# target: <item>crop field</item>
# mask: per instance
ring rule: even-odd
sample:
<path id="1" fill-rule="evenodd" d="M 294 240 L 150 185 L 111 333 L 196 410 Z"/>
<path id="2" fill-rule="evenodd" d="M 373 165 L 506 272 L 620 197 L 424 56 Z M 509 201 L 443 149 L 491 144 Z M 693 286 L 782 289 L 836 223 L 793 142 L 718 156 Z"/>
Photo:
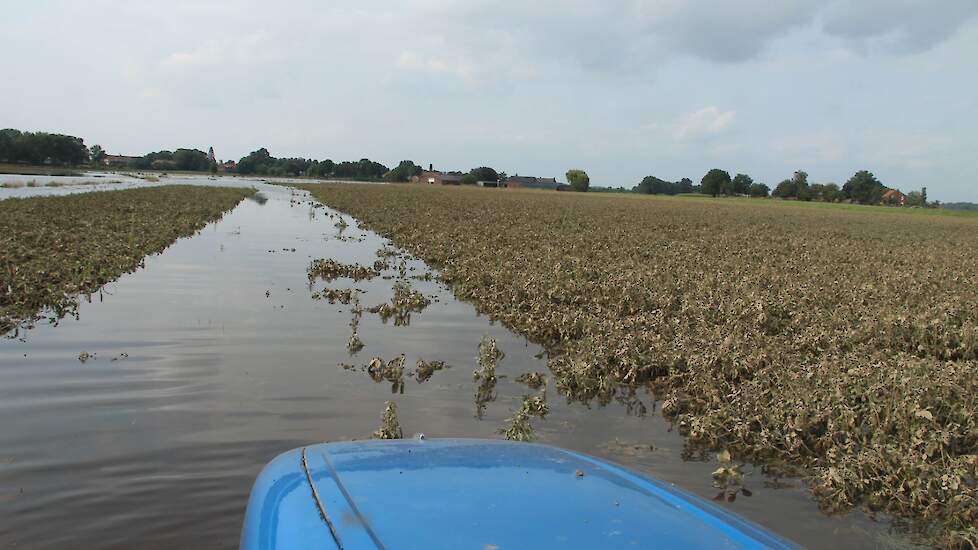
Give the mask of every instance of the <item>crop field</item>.
<path id="1" fill-rule="evenodd" d="M 95 292 L 103 285 L 140 266 L 145 256 L 160 252 L 180 237 L 188 236 L 220 217 L 253 191 L 245 189 L 186 186 L 162 187 L 78 194 L 69 196 L 19 199 L 14 198 L 0 201 L 0 334 L 6 334 L 20 326 L 30 325 L 43 316 L 54 322 L 77 311 L 77 295 Z"/>
<path id="2" fill-rule="evenodd" d="M 978 543 L 978 217 L 921 215 L 878 208 L 818 208 L 785 202 L 688 198 L 681 199 L 466 188 L 352 185 L 307 185 L 317 199 L 355 217 L 436 268 L 458 296 L 547 348 L 551 372 L 563 397 L 584 403 L 631 402 L 639 390 L 655 392 L 661 412 L 686 436 L 689 453 L 716 451 L 806 478 L 820 505 L 828 512 L 842 512 L 856 506 L 891 515 L 953 547 Z"/>

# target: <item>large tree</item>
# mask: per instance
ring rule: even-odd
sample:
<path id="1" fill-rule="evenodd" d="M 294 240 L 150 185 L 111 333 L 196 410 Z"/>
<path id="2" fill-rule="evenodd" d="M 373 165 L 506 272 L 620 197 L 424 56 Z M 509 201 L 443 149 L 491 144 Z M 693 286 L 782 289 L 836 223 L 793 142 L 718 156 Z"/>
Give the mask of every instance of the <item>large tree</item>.
<path id="1" fill-rule="evenodd" d="M 762 183 L 753 183 L 750 187 L 748 194 L 752 197 L 766 197 L 770 194 L 770 190 L 768 186 Z"/>
<path id="2" fill-rule="evenodd" d="M 482 166 L 484 167 L 472 168 L 468 174 L 475 178 L 476 182 L 480 181 L 487 182 L 497 182 L 499 179 L 499 174 L 494 168 Z"/>
<path id="3" fill-rule="evenodd" d="M 738 194 L 745 195 L 749 194 L 753 180 L 749 175 L 743 174 L 738 174 L 731 180 L 731 192 L 734 194 Z"/>
<path id="4" fill-rule="evenodd" d="M 100 145 L 96 144 L 89 148 L 90 161 L 95 164 L 100 164 L 106 156 L 104 149 Z"/>
<path id="5" fill-rule="evenodd" d="M 399 164 L 384 176 L 384 179 L 388 181 L 402 182 L 407 181 L 413 176 L 419 175 L 422 171 L 422 167 L 410 160 L 402 160 Z"/>
<path id="6" fill-rule="evenodd" d="M 571 169 L 566 172 L 566 177 L 569 184 L 574 191 L 585 192 L 589 190 L 589 176 L 584 170 L 576 169 Z"/>
<path id="7" fill-rule="evenodd" d="M 855 173 L 843 186 L 843 194 L 851 200 L 865 204 L 874 204 L 879 203 L 886 188 L 870 171 L 862 170 Z"/>
<path id="8" fill-rule="evenodd" d="M 713 168 L 701 180 L 702 193 L 711 195 L 715 197 L 722 193 L 726 193 L 730 187 L 731 179 L 729 173 L 721 169 Z"/>

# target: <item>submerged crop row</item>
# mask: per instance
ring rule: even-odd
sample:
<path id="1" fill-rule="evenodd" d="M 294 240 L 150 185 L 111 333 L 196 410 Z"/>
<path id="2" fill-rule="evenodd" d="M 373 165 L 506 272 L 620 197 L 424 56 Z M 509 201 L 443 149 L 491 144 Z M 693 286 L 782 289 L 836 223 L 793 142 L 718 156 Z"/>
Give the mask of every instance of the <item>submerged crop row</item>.
<path id="1" fill-rule="evenodd" d="M 747 202 L 400 186 L 310 185 L 315 198 L 352 215 L 433 266 L 458 296 L 549 348 L 551 372 L 562 395 L 575 400 L 634 404 L 635 388 L 654 389 L 665 413 L 687 435 L 690 447 L 731 450 L 736 457 L 806 473 L 819 502 L 830 512 L 857 506 L 889 512 L 938 529 L 944 544 L 978 544 L 978 237 L 978 218 L 949 218 Z"/>
<path id="2" fill-rule="evenodd" d="M 77 295 L 94 292 L 103 285 L 140 266 L 145 256 L 162 251 L 178 238 L 190 235 L 221 216 L 254 190 L 247 189 L 182 186 L 167 186 L 117 191 L 85 193 L 60 197 L 45 197 L 0 200 L 0 334 L 6 334 L 22 324 L 31 324 L 42 314 L 54 322 L 77 311 Z"/>

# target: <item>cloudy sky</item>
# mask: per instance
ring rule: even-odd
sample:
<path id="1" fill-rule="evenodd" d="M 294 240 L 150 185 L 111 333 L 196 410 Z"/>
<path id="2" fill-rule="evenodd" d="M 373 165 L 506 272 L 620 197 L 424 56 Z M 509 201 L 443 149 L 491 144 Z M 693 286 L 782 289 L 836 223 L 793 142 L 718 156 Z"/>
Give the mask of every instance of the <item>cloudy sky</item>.
<path id="1" fill-rule="evenodd" d="M 645 175 L 699 180 L 710 167 L 745 173 L 771 185 L 802 168 L 814 182 L 844 182 L 855 170 L 870 169 L 887 185 L 908 190 L 927 185 L 931 199 L 978 201 L 978 0 L 440 0 L 270 1 L 192 0 L 152 1 L 0 0 L 4 23 L 0 39 L 0 69 L 9 80 L 0 89 L 0 127 L 73 133 L 118 154 L 139 154 L 163 148 L 214 146 L 219 158 L 237 158 L 265 145 L 274 155 L 355 160 L 365 156 L 392 166 L 404 158 L 446 169 L 465 169 L 484 164 L 512 173 L 559 177 L 573 166 L 587 169 L 594 185 L 632 186 Z"/>

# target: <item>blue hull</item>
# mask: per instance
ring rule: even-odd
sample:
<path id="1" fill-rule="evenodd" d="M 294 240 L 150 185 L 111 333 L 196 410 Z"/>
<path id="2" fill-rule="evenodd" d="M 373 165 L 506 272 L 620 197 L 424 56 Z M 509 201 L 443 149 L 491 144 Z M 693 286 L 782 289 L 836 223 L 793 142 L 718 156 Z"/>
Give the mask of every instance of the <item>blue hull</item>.
<path id="1" fill-rule="evenodd" d="M 269 463 L 257 479 L 249 501 L 240 546 L 248 550 L 315 548 L 472 548 L 476 549 L 547 548 L 796 548 L 791 543 L 688 493 L 593 457 L 549 446 L 493 440 L 436 439 L 428 440 L 365 441 L 318 444 L 286 452 Z"/>

